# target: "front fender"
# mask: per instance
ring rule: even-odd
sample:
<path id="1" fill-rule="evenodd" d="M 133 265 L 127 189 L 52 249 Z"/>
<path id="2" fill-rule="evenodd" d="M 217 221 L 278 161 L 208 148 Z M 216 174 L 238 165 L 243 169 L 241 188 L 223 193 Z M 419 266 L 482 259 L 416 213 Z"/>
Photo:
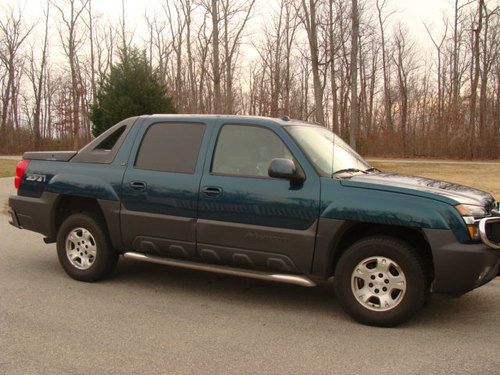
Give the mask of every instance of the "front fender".
<path id="1" fill-rule="evenodd" d="M 441 229 L 451 229 L 460 242 L 468 242 L 467 229 L 463 220 L 457 211 L 450 205 L 441 201 L 408 194 L 343 186 L 336 180 L 323 180 L 320 217 L 345 221 L 418 228 Z"/>

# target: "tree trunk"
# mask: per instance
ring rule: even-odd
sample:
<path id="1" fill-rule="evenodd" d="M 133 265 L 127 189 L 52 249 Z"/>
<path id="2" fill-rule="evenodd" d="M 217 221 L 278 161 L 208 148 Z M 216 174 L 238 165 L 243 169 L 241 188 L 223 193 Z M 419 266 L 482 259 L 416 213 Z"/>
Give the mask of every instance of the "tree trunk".
<path id="1" fill-rule="evenodd" d="M 211 3 L 212 29 L 213 53 L 213 73 L 214 95 L 214 112 L 218 114 L 222 113 L 221 100 L 221 85 L 220 74 L 219 51 L 219 32 L 218 17 L 217 0 L 212 0 Z"/>
<path id="2" fill-rule="evenodd" d="M 302 4 L 305 15 L 305 24 L 309 43 L 311 59 L 311 66 L 313 77 L 313 85 L 315 104 L 315 121 L 324 126 L 325 124 L 324 118 L 323 97 L 323 89 L 320 77 L 319 67 L 320 67 L 318 42 L 317 33 L 318 28 L 316 14 L 316 0 L 309 0 L 309 9 L 304 0 L 302 0 Z"/>
<path id="3" fill-rule="evenodd" d="M 469 127 L 469 132 L 471 136 L 469 147 L 470 147 L 470 156 L 473 157 L 475 150 L 474 139 L 476 124 L 477 91 L 480 72 L 480 37 L 483 19 L 483 13 L 484 0 L 478 0 L 478 20 L 476 29 L 473 30 L 474 35 L 473 54 L 473 73 L 471 85 L 470 104 Z"/>
<path id="4" fill-rule="evenodd" d="M 351 46 L 350 70 L 351 80 L 351 102 L 350 125 L 350 146 L 356 150 L 359 124 L 359 118 L 358 99 L 357 90 L 358 64 L 357 60 L 358 52 L 359 24 L 359 16 L 357 0 L 352 0 L 352 23 Z"/>

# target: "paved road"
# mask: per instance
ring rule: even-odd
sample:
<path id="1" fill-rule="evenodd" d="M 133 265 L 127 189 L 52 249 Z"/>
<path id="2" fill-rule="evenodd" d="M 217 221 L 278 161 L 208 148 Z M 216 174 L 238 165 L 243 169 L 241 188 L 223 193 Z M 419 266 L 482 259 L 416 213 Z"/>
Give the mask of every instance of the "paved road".
<path id="1" fill-rule="evenodd" d="M 498 374 L 500 366 L 500 279 L 458 299 L 435 296 L 417 318 L 402 327 L 391 329 L 365 327 L 350 320 L 341 310 L 333 295 L 330 283 L 310 289 L 121 260 L 113 279 L 94 284 L 76 282 L 67 277 L 58 265 L 54 245 L 44 245 L 40 235 L 15 229 L 7 224 L 7 217 L 0 215 L 0 374 L 58 373 L 71 374 L 111 373 L 122 374 L 300 374 Z M 0 200 L 4 199 L 12 184 L 12 179 L 0 179 Z"/>

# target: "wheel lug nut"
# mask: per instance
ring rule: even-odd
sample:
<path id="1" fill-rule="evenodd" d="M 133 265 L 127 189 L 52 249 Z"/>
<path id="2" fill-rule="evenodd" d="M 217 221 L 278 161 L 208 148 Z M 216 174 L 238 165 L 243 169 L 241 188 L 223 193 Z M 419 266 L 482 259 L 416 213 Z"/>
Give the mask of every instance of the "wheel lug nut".
<path id="1" fill-rule="evenodd" d="M 374 274 L 373 276 L 372 274 L 371 279 L 374 280 L 375 278 Z"/>
<path id="2" fill-rule="evenodd" d="M 379 293 L 379 289 L 375 289 L 375 293 Z"/>
<path id="3" fill-rule="evenodd" d="M 369 283 L 369 287 L 373 287 L 373 283 Z"/>
<path id="4" fill-rule="evenodd" d="M 383 277 L 383 274 L 381 273 L 380 272 L 378 276 L 381 278 Z"/>
<path id="5" fill-rule="evenodd" d="M 390 280 L 386 279 L 383 281 L 387 284 L 390 282 L 388 281 Z"/>
<path id="6" fill-rule="evenodd" d="M 385 292 L 388 290 L 386 289 L 388 288 L 384 287 L 381 289 Z"/>

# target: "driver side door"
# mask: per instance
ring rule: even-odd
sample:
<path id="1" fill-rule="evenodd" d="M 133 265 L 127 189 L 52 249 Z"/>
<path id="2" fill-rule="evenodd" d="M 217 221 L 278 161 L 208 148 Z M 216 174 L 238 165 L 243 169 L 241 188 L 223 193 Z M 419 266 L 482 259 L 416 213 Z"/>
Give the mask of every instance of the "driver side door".
<path id="1" fill-rule="evenodd" d="M 215 138 L 212 142 L 202 178 L 199 199 L 197 229 L 197 252 L 202 261 L 238 267 L 304 273 L 310 270 L 313 254 L 319 208 L 319 177 L 313 173 L 307 173 L 304 181 L 297 184 L 284 179 L 269 178 L 267 171 L 273 158 L 285 158 L 292 159 L 298 168 L 302 168 L 297 158 L 279 135 L 276 130 L 269 127 L 245 123 L 224 123 L 218 125 Z"/>

